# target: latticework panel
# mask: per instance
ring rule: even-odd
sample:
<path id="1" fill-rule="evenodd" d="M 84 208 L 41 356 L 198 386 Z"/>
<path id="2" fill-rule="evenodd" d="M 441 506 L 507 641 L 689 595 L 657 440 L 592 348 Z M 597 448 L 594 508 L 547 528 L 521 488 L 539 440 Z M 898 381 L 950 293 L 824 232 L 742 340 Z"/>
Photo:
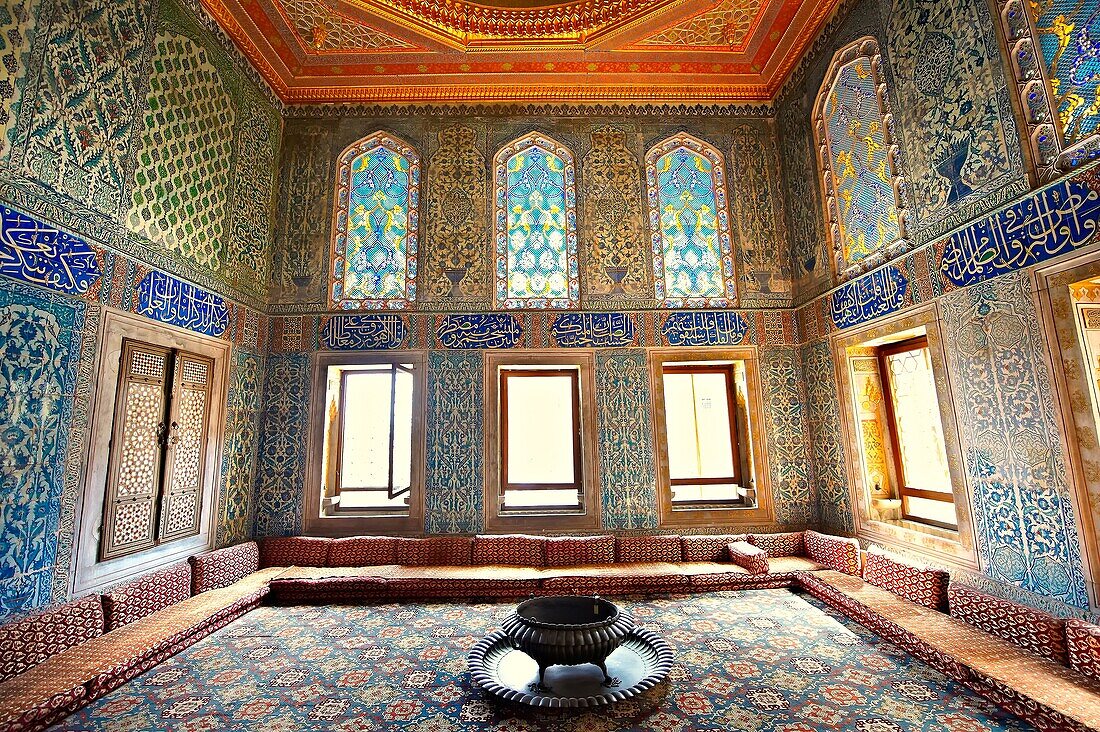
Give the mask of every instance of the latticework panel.
<path id="1" fill-rule="evenodd" d="M 173 395 L 172 416 L 169 445 L 169 461 L 165 476 L 162 539 L 167 540 L 195 534 L 199 531 L 199 513 L 204 477 L 205 455 L 207 439 L 211 361 L 192 354 L 180 353 L 177 359 L 177 379 Z"/>

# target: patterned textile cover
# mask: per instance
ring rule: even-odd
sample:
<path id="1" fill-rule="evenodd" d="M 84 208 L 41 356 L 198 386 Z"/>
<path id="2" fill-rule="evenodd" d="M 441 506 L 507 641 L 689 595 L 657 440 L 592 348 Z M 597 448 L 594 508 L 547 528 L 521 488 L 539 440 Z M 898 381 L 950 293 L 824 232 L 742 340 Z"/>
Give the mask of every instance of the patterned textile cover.
<path id="1" fill-rule="evenodd" d="M 785 533 L 749 534 L 747 541 L 764 550 L 769 557 L 796 556 L 806 556 L 806 549 L 804 539 L 804 532 L 783 532 Z"/>
<path id="2" fill-rule="evenodd" d="M 766 589 L 787 588 L 795 584 L 795 573 L 787 573 L 753 574 L 746 572 L 730 572 L 724 573 L 693 575 L 689 576 L 691 592 L 706 592 L 733 591 L 751 589 Z"/>
<path id="3" fill-rule="evenodd" d="M 17 715 L 0 719 L 0 732 L 28 732 L 46 729 L 46 728 L 84 706 L 90 701 L 83 683 L 66 690 L 58 692 L 34 705 L 27 708 Z"/>
<path id="4" fill-rule="evenodd" d="M 857 540 L 820 533 L 812 530 L 807 530 L 804 534 L 804 540 L 807 556 L 815 561 L 838 571 L 855 576 L 860 576 L 860 548 Z"/>
<path id="5" fill-rule="evenodd" d="M 260 564 L 261 568 L 276 567 L 303 566 L 321 567 L 325 565 L 329 545 L 333 540 L 328 538 L 293 536 L 291 537 L 270 537 L 262 540 L 260 546 Z"/>
<path id="6" fill-rule="evenodd" d="M 385 589 L 387 580 L 379 577 L 332 577 L 321 579 L 274 579 L 270 584 L 271 596 L 274 604 L 306 604 L 310 603 L 327 604 L 354 603 L 386 596 Z"/>
<path id="7" fill-rule="evenodd" d="M 605 536 L 579 537 L 555 537 L 547 539 L 546 548 L 546 567 L 552 567 L 604 564 L 612 564 L 615 560 L 615 538 L 609 534 Z"/>
<path id="8" fill-rule="evenodd" d="M 746 569 L 753 574 L 765 574 L 769 573 L 768 556 L 764 550 L 755 545 L 742 541 L 737 542 L 731 542 L 728 546 L 729 555 L 732 562 Z"/>
<path id="9" fill-rule="evenodd" d="M 621 595 L 655 593 L 673 593 L 690 591 L 691 582 L 689 577 L 682 575 L 649 576 L 643 575 L 615 576 L 584 576 L 552 577 L 542 581 L 542 591 L 551 594 L 584 595 L 598 594 L 603 595 Z"/>
<path id="10" fill-rule="evenodd" d="M 996 635 L 1034 653 L 1044 656 L 1064 665 L 1069 665 L 1066 642 L 1066 621 L 1043 612 L 984 593 L 970 586 L 952 583 L 948 589 L 950 615 L 991 634 Z"/>
<path id="11" fill-rule="evenodd" d="M 473 565 L 493 565 L 539 567 L 545 566 L 545 546 L 547 541 L 545 537 L 522 535 L 477 535 L 473 541 L 472 559 Z"/>
<path id="12" fill-rule="evenodd" d="M 188 560 L 192 568 L 192 596 L 206 591 L 226 587 L 259 569 L 259 549 L 256 542 L 251 541 L 221 549 L 193 556 Z"/>
<path id="13" fill-rule="evenodd" d="M 187 599 L 191 596 L 192 577 L 190 564 L 186 562 L 179 563 L 144 575 L 132 581 L 116 587 L 102 596 L 105 624 L 105 631 L 109 632 Z"/>
<path id="14" fill-rule="evenodd" d="M 394 537 L 378 536 L 359 536 L 335 539 L 328 545 L 327 558 L 324 566 L 333 567 L 375 566 L 396 564 L 396 553 L 397 541 Z"/>
<path id="15" fill-rule="evenodd" d="M 949 578 L 947 571 L 941 569 L 917 567 L 894 559 L 879 551 L 872 549 L 867 552 L 863 575 L 865 581 L 889 591 L 903 598 L 932 609 L 946 611 L 948 602 L 947 589 Z"/>
<path id="16" fill-rule="evenodd" d="M 403 578 L 386 580 L 385 589 L 387 598 L 396 600 L 411 599 L 456 598 L 505 598 L 526 597 L 538 591 L 539 581 L 529 580 L 464 579 L 466 580 Z"/>
<path id="17" fill-rule="evenodd" d="M 1067 620 L 1065 629 L 1066 633 L 1069 665 L 1075 670 L 1100 681 L 1100 626 L 1075 618 Z"/>
<path id="18" fill-rule="evenodd" d="M 416 566 L 471 566 L 473 541 L 472 537 L 458 537 L 438 536 L 425 538 L 396 538 L 396 563 L 401 565 Z"/>
<path id="19" fill-rule="evenodd" d="M 649 536 L 621 536 L 616 538 L 616 553 L 617 561 L 621 563 L 652 562 L 681 562 L 683 557 L 681 537 L 677 535 L 651 535 Z"/>
<path id="20" fill-rule="evenodd" d="M 728 543 L 747 540 L 747 536 L 743 534 L 738 535 L 686 535 L 681 537 L 683 561 L 690 562 L 725 562 L 729 561 L 728 548 Z"/>
<path id="21" fill-rule="evenodd" d="M 13 677 L 51 657 L 67 649 L 104 633 L 104 617 L 101 598 L 93 594 L 65 604 L 49 608 L 15 622 L 0 626 L 0 681 Z"/>

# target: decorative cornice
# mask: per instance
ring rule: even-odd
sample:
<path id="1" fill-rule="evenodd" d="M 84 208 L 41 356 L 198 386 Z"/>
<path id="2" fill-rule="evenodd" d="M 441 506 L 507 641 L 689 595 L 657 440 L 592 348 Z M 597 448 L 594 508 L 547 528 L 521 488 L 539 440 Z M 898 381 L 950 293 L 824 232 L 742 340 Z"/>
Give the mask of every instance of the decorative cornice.
<path id="1" fill-rule="evenodd" d="M 652 102 L 648 103 L 542 103 L 533 101 L 529 103 L 516 102 L 457 104 L 415 103 L 393 104 L 370 103 L 350 104 L 316 104 L 288 106 L 285 110 L 285 119 L 311 119 L 326 118 L 426 116 L 430 117 L 483 116 L 580 117 L 702 117 L 767 119 L 774 117 L 774 109 L 771 104 L 669 103 Z"/>

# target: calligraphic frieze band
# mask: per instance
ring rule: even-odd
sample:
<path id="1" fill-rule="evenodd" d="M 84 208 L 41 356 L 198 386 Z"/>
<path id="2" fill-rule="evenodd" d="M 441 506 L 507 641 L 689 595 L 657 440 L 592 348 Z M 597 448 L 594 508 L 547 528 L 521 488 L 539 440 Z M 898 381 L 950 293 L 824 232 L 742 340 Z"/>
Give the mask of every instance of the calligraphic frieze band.
<path id="1" fill-rule="evenodd" d="M 221 296 L 206 291 L 158 271 L 147 273 L 138 286 L 139 303 L 137 313 L 164 323 L 181 327 L 210 336 L 222 336 L 227 329 L 229 322 L 228 304 Z"/>
<path id="2" fill-rule="evenodd" d="M 519 322 L 513 315 L 506 313 L 485 313 L 483 314 L 462 314 L 448 315 L 442 318 L 436 330 L 436 335 L 440 345 L 448 349 L 505 349 L 517 347 L 523 332 Z"/>
<path id="3" fill-rule="evenodd" d="M 9 208 L 0 206 L 0 274 L 57 291 L 80 295 L 85 294 L 101 275 L 95 252 L 86 242 L 32 217 Z"/>
<path id="4" fill-rule="evenodd" d="M 898 267 L 891 265 L 862 276 L 846 284 L 832 293 L 829 301 L 833 323 L 839 330 L 872 320 L 883 315 L 897 311 L 903 306 L 905 294 L 908 287 L 908 280 Z"/>
<path id="5" fill-rule="evenodd" d="M 748 325 L 739 313 L 731 311 L 707 311 L 703 312 L 679 312 L 668 315 L 661 327 L 661 332 L 669 346 L 728 346 L 742 343 L 748 330 Z"/>
<path id="6" fill-rule="evenodd" d="M 582 348 L 623 347 L 633 345 L 636 337 L 636 329 L 634 321 L 630 315 L 622 313 L 565 313 L 556 317 L 551 328 L 554 339 L 559 347 L 568 348 Z"/>
<path id="7" fill-rule="evenodd" d="M 333 350 L 382 350 L 398 348 L 405 339 L 407 331 L 403 318 L 397 314 L 362 314 L 335 316 L 330 318 L 324 327 L 321 336 L 321 341 L 324 347 Z"/>

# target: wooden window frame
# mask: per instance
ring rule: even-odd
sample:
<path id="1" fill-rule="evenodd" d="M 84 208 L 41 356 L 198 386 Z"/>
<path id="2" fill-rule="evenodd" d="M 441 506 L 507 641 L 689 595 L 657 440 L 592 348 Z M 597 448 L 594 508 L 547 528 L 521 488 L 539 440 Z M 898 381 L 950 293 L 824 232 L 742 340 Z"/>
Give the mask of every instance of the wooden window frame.
<path id="1" fill-rule="evenodd" d="M 706 527 L 711 528 L 771 525 L 775 521 L 764 423 L 765 415 L 759 371 L 758 349 L 754 345 L 732 348 L 674 348 L 648 349 L 650 387 L 653 405 L 651 421 L 654 439 L 660 528 L 675 529 Z M 753 485 L 756 495 L 756 506 L 714 505 L 686 505 L 673 503 L 669 464 L 663 374 L 666 366 L 685 362 L 741 362 L 745 370 L 747 426 L 747 443 L 738 447 L 746 449 L 751 460 Z"/>
<path id="2" fill-rule="evenodd" d="M 880 378 L 884 386 L 883 399 L 890 442 L 894 457 L 894 468 L 898 493 L 902 503 L 902 515 L 905 520 L 931 525 L 950 531 L 958 531 L 958 524 L 950 524 L 911 515 L 908 508 L 908 499 L 912 497 L 948 503 L 954 506 L 955 502 L 953 493 L 946 493 L 910 486 L 906 474 L 902 457 L 900 434 L 894 402 L 894 384 L 889 365 L 889 356 L 921 350 L 929 350 L 927 335 L 921 335 L 900 341 L 886 344 L 875 348 L 876 356 L 878 360 Z"/>
<path id="3" fill-rule="evenodd" d="M 522 512 L 575 512 L 583 509 L 584 484 L 583 479 L 583 459 L 581 434 L 579 368 L 563 369 L 502 368 L 499 372 L 500 378 L 500 416 L 501 422 L 500 437 L 501 477 L 498 498 L 502 505 L 508 491 L 574 490 L 577 494 L 577 503 L 572 506 L 524 506 Z M 512 483 L 509 478 L 509 435 L 508 418 L 509 392 L 508 383 L 511 378 L 568 377 L 571 383 L 571 407 L 573 430 L 573 483 Z"/>
<path id="4" fill-rule="evenodd" d="M 71 569 L 70 591 L 74 594 L 84 594 L 126 581 L 145 573 L 174 563 L 211 548 L 214 542 L 214 517 L 224 510 L 219 494 L 220 474 L 225 436 L 224 431 L 232 348 L 228 342 L 111 308 L 105 308 L 98 334 L 99 347 L 93 370 L 88 448 L 83 468 L 82 488 L 74 512 L 76 520 L 75 540 L 69 561 Z M 128 339 L 164 348 L 186 351 L 213 359 L 209 397 L 205 464 L 202 468 L 203 495 L 199 513 L 199 534 L 167 541 L 140 551 L 100 561 L 99 552 L 107 491 L 110 448 L 113 434 L 123 342 Z"/>
<path id="5" fill-rule="evenodd" d="M 321 351 L 313 357 L 314 373 L 307 450 L 305 501 L 303 512 L 303 534 L 336 537 L 360 534 L 422 535 L 424 530 L 425 424 L 427 385 L 427 352 L 410 351 L 356 352 Z M 333 466 L 334 450 L 326 450 L 326 428 L 328 424 L 328 372 L 330 367 L 349 367 L 394 363 L 412 365 L 413 375 L 411 483 L 407 510 L 401 512 L 371 509 L 322 510 L 322 500 L 327 495 L 325 483 Z"/>
<path id="6" fill-rule="evenodd" d="M 724 376 L 726 389 L 731 451 L 733 458 L 733 475 L 728 477 L 708 478 L 670 478 L 670 486 L 713 485 L 742 485 L 743 473 L 740 455 L 741 444 L 739 440 L 736 415 L 735 366 L 733 362 L 721 364 L 694 364 L 670 365 L 666 363 L 662 365 L 662 376 L 670 374 L 699 374 L 718 373 Z M 702 501 L 672 501 L 675 506 L 692 506 L 701 508 L 744 505 L 743 499 L 715 499 Z"/>
<path id="7" fill-rule="evenodd" d="M 595 393 L 595 352 L 589 349 L 571 350 L 486 352 L 484 356 L 484 378 L 485 412 L 483 450 L 484 459 L 483 492 L 483 511 L 485 532 L 492 533 L 538 532 L 600 529 L 602 525 L 601 486 L 599 478 L 599 456 L 596 438 Z M 573 473 L 581 479 L 582 493 L 581 508 L 572 510 L 527 508 L 505 511 L 499 511 L 504 474 L 501 447 L 502 415 L 501 372 L 510 370 L 542 371 L 571 370 L 577 373 L 577 422 L 579 429 L 580 452 L 574 454 L 574 461 L 580 456 L 580 472 Z"/>
<path id="8" fill-rule="evenodd" d="M 334 496 L 341 496 L 344 492 L 353 493 L 373 493 L 385 491 L 390 500 L 409 493 L 411 498 L 412 487 L 396 492 L 393 485 L 396 403 L 396 380 L 397 372 L 403 369 L 403 364 L 396 362 L 390 362 L 388 370 L 391 378 L 388 452 L 388 486 L 377 488 L 358 487 L 352 488 L 343 485 L 342 468 L 343 464 L 344 436 L 346 429 L 346 407 L 347 377 L 358 372 L 354 369 L 342 370 L 340 376 L 340 400 L 337 420 L 341 427 L 335 438 L 335 453 L 333 457 L 334 483 L 332 491 Z M 337 513 L 361 513 L 368 510 L 383 513 L 406 513 L 406 507 L 395 508 L 383 507 L 364 509 L 348 509 L 337 503 L 333 511 Z M 415 368 L 406 371 L 415 377 Z"/>

